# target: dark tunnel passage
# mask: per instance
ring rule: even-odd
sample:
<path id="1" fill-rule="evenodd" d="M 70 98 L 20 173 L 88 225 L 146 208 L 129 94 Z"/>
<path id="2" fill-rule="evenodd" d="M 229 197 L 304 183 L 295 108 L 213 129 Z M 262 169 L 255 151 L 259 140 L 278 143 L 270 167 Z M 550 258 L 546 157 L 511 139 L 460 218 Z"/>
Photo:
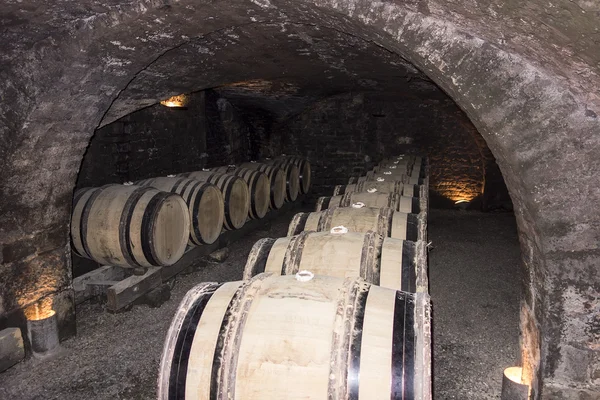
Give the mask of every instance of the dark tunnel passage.
<path id="1" fill-rule="evenodd" d="M 560 57 L 556 39 L 521 22 L 510 37 L 504 35 L 520 17 L 511 10 L 500 11 L 495 25 L 476 18 L 460 5 L 432 5 L 426 10 L 411 4 L 356 2 L 304 2 L 268 1 L 220 3 L 146 1 L 117 5 L 22 5 L 10 3 L 2 13 L 4 57 L 2 63 L 0 118 L 2 185 L 0 216 L 2 246 L 0 328 L 20 322 L 23 308 L 45 297 L 53 297 L 63 339 L 75 334 L 72 278 L 96 267 L 71 256 L 67 235 L 73 190 L 77 188 L 130 181 L 289 154 L 305 156 L 313 165 L 314 181 L 308 204 L 354 176 L 364 173 L 385 158 L 402 153 L 426 154 L 430 164 L 431 208 L 452 209 L 465 201 L 471 211 L 514 211 L 521 249 L 519 318 L 521 363 L 532 386 L 532 398 L 594 398 L 598 388 L 598 244 L 598 97 L 593 94 L 597 66 L 586 69 L 600 55 L 584 49 L 571 52 L 572 57 Z M 591 17 L 584 16 L 562 28 L 570 32 L 578 25 L 585 31 Z M 167 107 L 159 102 L 181 94 L 185 107 Z M 537 17 L 536 1 L 526 11 Z"/>

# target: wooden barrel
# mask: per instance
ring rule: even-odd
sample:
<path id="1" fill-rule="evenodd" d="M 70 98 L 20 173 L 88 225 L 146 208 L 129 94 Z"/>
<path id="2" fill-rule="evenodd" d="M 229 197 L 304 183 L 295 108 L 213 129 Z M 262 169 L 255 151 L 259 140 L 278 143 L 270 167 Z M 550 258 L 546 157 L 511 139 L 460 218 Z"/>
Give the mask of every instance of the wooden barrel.
<path id="1" fill-rule="evenodd" d="M 263 218 L 269 210 L 270 198 L 270 182 L 268 177 L 265 173 L 258 170 L 243 168 L 236 168 L 234 174 L 244 180 L 248 186 L 250 195 L 249 214 L 250 218 L 255 219 Z"/>
<path id="2" fill-rule="evenodd" d="M 351 192 L 366 192 L 397 193 L 404 196 L 413 197 L 420 197 L 420 186 L 412 184 L 405 184 L 399 181 L 389 180 L 384 181 L 370 181 L 347 185 L 337 185 L 334 189 L 333 196 L 342 195 Z"/>
<path id="3" fill-rule="evenodd" d="M 263 272 L 267 272 L 284 275 L 292 275 L 304 270 L 309 270 L 315 274 L 339 277 L 359 277 L 370 283 L 396 290 L 414 292 L 416 287 L 417 267 L 415 242 L 405 241 L 382 236 L 372 231 L 337 233 L 307 231 L 295 236 L 281 238 L 274 240 L 268 238 L 260 240 L 254 245 L 249 255 L 244 271 L 244 279 L 249 279 L 253 276 Z M 335 227 L 331 232 L 337 231 Z"/>
<path id="4" fill-rule="evenodd" d="M 247 282 L 203 283 L 189 291 L 179 306 L 168 331 L 162 354 L 158 382 L 158 400 L 187 399 L 241 399 L 245 400 L 296 399 L 326 400 L 331 399 L 405 400 L 421 398 L 419 379 L 414 369 L 422 370 L 422 344 L 427 337 L 419 313 L 421 296 L 371 285 L 359 279 L 346 279 L 318 276 L 302 283 L 294 276 L 274 276 L 270 274 L 261 274 Z"/>
<path id="5" fill-rule="evenodd" d="M 413 164 L 417 158 L 421 158 L 419 157 L 414 155 L 402 154 L 404 155 L 399 155 L 392 157 L 387 158 L 381 161 L 379 164 L 380 165 L 386 166 L 395 164 L 400 163 L 408 163 Z"/>
<path id="6" fill-rule="evenodd" d="M 397 160 L 392 162 L 383 162 L 379 164 L 375 167 L 373 169 L 374 172 L 378 172 L 382 170 L 386 170 L 388 169 L 396 171 L 400 173 L 406 173 L 410 171 L 413 165 L 413 161 L 399 161 Z"/>
<path id="7" fill-rule="evenodd" d="M 289 226 L 287 236 L 293 236 L 305 231 L 328 231 L 337 226 L 345 226 L 351 232 L 362 232 L 373 231 L 385 237 L 414 241 L 420 240 L 421 224 L 417 214 L 410 214 L 394 211 L 390 208 L 377 208 L 365 207 L 357 209 L 336 207 L 324 211 L 307 213 L 299 213 L 294 216 Z"/>
<path id="8" fill-rule="evenodd" d="M 201 181 L 212 183 L 220 189 L 224 199 L 224 228 L 228 230 L 239 229 L 244 225 L 248 216 L 250 200 L 250 196 L 248 187 L 244 180 L 239 177 L 232 174 L 223 174 L 211 171 L 196 171 L 180 174 L 182 176 Z"/>
<path id="9" fill-rule="evenodd" d="M 77 254 L 91 259 L 101 264 L 126 267 L 139 267 L 166 266 L 174 264 L 183 255 L 188 241 L 190 225 L 188 207 L 180 195 L 165 192 L 149 187 L 117 185 L 113 184 L 97 188 L 84 188 L 77 191 L 74 197 L 74 204 L 71 222 L 71 235 L 73 247 Z"/>
<path id="10" fill-rule="evenodd" d="M 300 191 L 300 175 L 298 167 L 292 163 L 281 163 L 280 160 L 265 160 L 264 163 L 270 165 L 278 167 L 284 170 L 286 175 L 286 193 L 285 200 L 288 202 L 292 202 L 296 200 Z"/>
<path id="11" fill-rule="evenodd" d="M 241 168 L 254 169 L 263 172 L 269 177 L 270 183 L 270 209 L 279 209 L 284 204 L 286 193 L 286 174 L 284 170 L 278 167 L 261 163 L 253 162 L 248 162 L 240 165 Z"/>
<path id="12" fill-rule="evenodd" d="M 312 176 L 311 166 L 308 160 L 304 158 L 296 156 L 282 156 L 275 159 L 275 163 L 279 165 L 283 165 L 292 164 L 298 167 L 299 172 L 300 188 L 300 193 L 305 194 L 310 190 L 311 182 L 311 174 Z"/>
<path id="13" fill-rule="evenodd" d="M 317 200 L 316 211 L 320 211 L 334 207 L 350 207 L 362 205 L 368 207 L 374 207 L 378 208 L 385 207 L 389 207 L 397 211 L 408 213 L 420 213 L 419 197 L 412 197 L 402 196 L 396 193 L 386 193 L 376 192 L 372 193 L 366 192 L 351 192 L 343 195 L 328 197 L 321 197 Z"/>
<path id="14" fill-rule="evenodd" d="M 367 178 L 366 181 L 375 181 L 379 178 L 390 179 L 401 181 L 408 184 L 422 185 L 424 181 L 424 177 L 423 174 L 417 176 L 397 175 L 386 175 L 383 173 L 374 173 L 373 176 Z"/>
<path id="15" fill-rule="evenodd" d="M 145 187 L 148 186 L 167 192 L 179 194 L 185 201 L 188 207 L 190 222 L 190 232 L 189 245 L 202 245 L 214 243 L 218 238 L 222 230 L 224 219 L 224 203 L 221 191 L 214 184 L 181 177 L 157 177 L 136 182 L 136 185 Z"/>
<path id="16" fill-rule="evenodd" d="M 408 181 L 409 182 L 417 184 L 422 184 L 425 177 L 426 172 L 424 167 L 420 164 L 415 164 L 411 170 Z"/>
<path id="17" fill-rule="evenodd" d="M 235 170 L 235 165 L 226 165 L 228 166 L 224 166 L 214 167 L 209 169 L 210 171 L 219 173 L 224 174 L 231 173 L 232 175 Z"/>

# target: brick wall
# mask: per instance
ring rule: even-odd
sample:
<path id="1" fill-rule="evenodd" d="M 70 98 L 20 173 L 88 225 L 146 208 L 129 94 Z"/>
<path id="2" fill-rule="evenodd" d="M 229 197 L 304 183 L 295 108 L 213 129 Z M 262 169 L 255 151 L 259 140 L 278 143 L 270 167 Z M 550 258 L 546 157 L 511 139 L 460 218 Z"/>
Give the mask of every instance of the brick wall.
<path id="1" fill-rule="evenodd" d="M 190 99 L 186 109 L 169 108 L 161 105 L 156 105 L 137 111 L 96 131 L 85 154 L 78 178 L 77 187 L 93 186 L 137 180 L 200 169 L 205 165 L 207 148 L 205 126 L 204 100 L 202 95 L 193 95 Z"/>

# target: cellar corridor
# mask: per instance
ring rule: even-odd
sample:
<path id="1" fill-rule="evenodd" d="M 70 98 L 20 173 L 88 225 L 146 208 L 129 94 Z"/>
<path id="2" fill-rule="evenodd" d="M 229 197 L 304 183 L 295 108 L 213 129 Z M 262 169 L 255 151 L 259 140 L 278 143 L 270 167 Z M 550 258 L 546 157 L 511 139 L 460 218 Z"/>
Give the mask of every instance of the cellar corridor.
<path id="1" fill-rule="evenodd" d="M 596 400 L 600 398 L 600 100 L 599 4 L 583 0 L 472 1 L 268 0 L 164 0 L 64 1 L 6 0 L 0 9 L 0 320 L 0 339 L 10 342 L 8 370 L 0 374 L 0 397 L 37 391 L 38 398 L 63 398 L 63 389 L 77 398 L 146 398 L 155 388 L 156 363 L 169 321 L 184 291 L 200 281 L 238 278 L 250 245 L 269 234 L 280 236 L 290 220 L 278 219 L 271 232 L 249 229 L 237 237 L 228 260 L 178 277 L 171 299 L 156 309 L 137 304 L 130 312 L 107 314 L 102 307 L 118 312 L 132 304 L 104 294 L 128 279 L 167 281 L 179 272 L 160 269 L 183 254 L 189 242 L 206 253 L 213 250 L 198 231 L 189 236 L 191 211 L 173 187 L 159 191 L 148 179 L 194 177 L 216 185 L 212 205 L 244 203 L 214 218 L 213 236 L 235 236 L 239 226 L 260 219 L 249 197 L 224 195 L 252 161 L 285 167 L 287 191 L 295 163 L 307 161 L 312 167 L 312 186 L 297 202 L 312 209 L 320 196 L 331 196 L 336 187 L 366 174 L 397 155 L 423 156 L 423 171 L 429 188 L 431 289 L 435 309 L 436 391 L 462 398 L 498 392 L 500 374 L 486 365 L 522 367 L 522 382 L 530 387 L 529 400 Z M 93 244 L 102 256 L 90 257 L 86 233 L 91 205 L 110 184 L 123 209 L 104 198 L 113 231 Z M 11 342 L 41 317 L 50 314 L 54 343 L 64 342 L 64 353 L 43 362 L 34 358 L 25 334 Z M 177 220 L 178 234 L 151 237 L 151 225 Z M 133 215 L 142 197 L 157 208 L 170 199 L 162 218 L 152 209 Z M 77 280 L 93 271 L 112 273 L 88 285 Z M 475 380 L 443 376 L 444 365 Z M 85 301 L 100 294 L 108 298 L 105 306 Z M 214 177 L 208 170 L 218 168 L 236 177 Z M 148 301 L 159 303 L 169 290 L 165 288 Z M 502 335 L 501 341 L 484 335 L 491 330 Z M 264 211 L 276 207 L 263 195 Z M 286 206 L 295 207 L 293 196 L 286 192 Z M 102 226 L 105 213 L 92 218 Z M 502 352 L 487 353 L 496 343 Z M 467 391 L 477 381 L 477 394 Z M 244 172 L 246 181 L 259 175 Z"/>
<path id="2" fill-rule="evenodd" d="M 518 361 L 518 310 L 519 250 L 513 216 L 509 213 L 487 213 L 452 210 L 431 210 L 429 229 L 433 248 L 430 253 L 430 273 L 434 320 L 434 399 L 490 400 L 499 398 L 502 370 Z M 230 257 L 222 263 L 201 261 L 194 272 L 177 277 L 169 300 L 156 309 L 143 304 L 121 314 L 106 314 L 103 304 L 98 302 L 84 303 L 77 309 L 79 335 L 64 342 L 62 352 L 48 361 L 31 360 L 17 365 L 0 376 L 0 398 L 14 399 L 77 400 L 130 400 L 155 398 L 156 382 L 163 342 L 173 315 L 186 291 L 199 282 L 239 280 L 250 248 L 259 238 L 284 236 L 293 212 L 274 220 L 269 230 L 257 231 L 229 246 Z"/>

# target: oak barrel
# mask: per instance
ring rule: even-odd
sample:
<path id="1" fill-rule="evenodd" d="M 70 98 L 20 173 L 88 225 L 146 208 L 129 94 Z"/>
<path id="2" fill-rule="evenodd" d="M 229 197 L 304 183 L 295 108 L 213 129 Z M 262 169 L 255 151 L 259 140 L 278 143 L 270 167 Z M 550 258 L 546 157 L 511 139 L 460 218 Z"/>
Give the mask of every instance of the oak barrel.
<path id="1" fill-rule="evenodd" d="M 401 181 L 405 183 L 412 184 L 422 184 L 425 176 L 425 169 L 419 164 L 412 167 L 409 173 L 401 172 L 396 170 L 385 168 L 377 172 L 371 171 L 365 175 L 365 181 L 375 181 L 379 178 L 389 180 L 396 180 Z"/>
<path id="2" fill-rule="evenodd" d="M 240 165 L 241 168 L 254 169 L 263 172 L 269 177 L 270 183 L 270 209 L 279 209 L 284 204 L 286 193 L 286 174 L 284 170 L 278 167 L 261 163 L 253 162 L 248 162 Z"/>
<path id="3" fill-rule="evenodd" d="M 393 162 L 383 162 L 379 164 L 375 167 L 373 169 L 374 172 L 378 172 L 382 170 L 389 169 L 396 171 L 399 173 L 408 173 L 411 169 L 413 165 L 412 161 L 395 161 Z"/>
<path id="4" fill-rule="evenodd" d="M 222 230 L 224 219 L 224 202 L 222 194 L 218 187 L 210 183 L 181 177 L 158 177 L 135 182 L 139 186 L 149 186 L 167 192 L 179 194 L 185 201 L 188 207 L 190 220 L 190 245 L 202 245 L 214 243 L 218 238 Z"/>
<path id="5" fill-rule="evenodd" d="M 300 193 L 305 194 L 309 192 L 311 184 L 312 173 L 311 168 L 310 162 L 306 159 L 301 157 L 295 156 L 281 156 L 272 161 L 274 165 L 286 167 L 284 166 L 291 164 L 296 166 L 299 171 Z"/>
<path id="6" fill-rule="evenodd" d="M 270 165 L 275 166 L 284 170 L 286 177 L 286 193 L 285 198 L 286 202 L 292 202 L 296 200 L 300 192 L 300 173 L 298 167 L 292 163 L 283 163 L 279 160 L 264 160 L 263 163 Z"/>
<path id="7" fill-rule="evenodd" d="M 396 193 L 386 193 L 376 192 L 372 193 L 366 192 L 351 192 L 342 195 L 327 197 L 321 197 L 317 200 L 316 211 L 320 211 L 334 207 L 353 207 L 357 206 L 376 207 L 389 207 L 397 211 L 408 213 L 420 213 L 419 197 L 412 197 L 402 196 Z"/>
<path id="8" fill-rule="evenodd" d="M 220 189 L 224 199 L 224 228 L 228 230 L 239 229 L 244 225 L 248 216 L 250 200 L 250 196 L 247 184 L 239 177 L 232 174 L 224 174 L 211 171 L 197 171 L 180 174 L 182 176 L 201 181 L 212 183 Z"/>
<path id="9" fill-rule="evenodd" d="M 77 254 L 91 259 L 101 264 L 126 267 L 139 267 L 166 266 L 174 264 L 183 255 L 188 241 L 190 224 L 188 208 L 182 197 L 176 194 L 161 191 L 151 187 L 129 186 L 112 184 L 96 188 L 82 188 L 75 193 L 71 224 L 71 235 L 73 247 Z"/>
<path id="10" fill-rule="evenodd" d="M 390 208 L 377 208 L 365 207 L 357 209 L 349 207 L 344 208 L 336 207 L 324 211 L 307 213 L 297 213 L 292 219 L 289 226 L 287 236 L 293 236 L 305 231 L 328 231 L 337 226 L 345 226 L 351 232 L 361 232 L 374 231 L 385 237 L 414 241 L 421 240 L 420 234 L 423 230 L 418 215 L 398 212 Z"/>
<path id="11" fill-rule="evenodd" d="M 250 218 L 255 219 L 263 218 L 269 210 L 270 198 L 270 183 L 269 178 L 265 173 L 258 170 L 243 168 L 236 168 L 233 174 L 243 179 L 248 186 L 250 196 L 249 213 Z"/>
<path id="12" fill-rule="evenodd" d="M 232 174 L 235 170 L 235 165 L 228 165 L 224 166 L 214 167 L 209 169 L 210 171 L 219 173 L 224 174 L 230 173 Z"/>
<path id="13" fill-rule="evenodd" d="M 346 185 L 339 185 L 335 186 L 333 194 L 334 196 L 352 192 L 370 192 L 393 193 L 397 193 L 404 196 L 413 197 L 420 197 L 420 189 L 419 185 L 403 183 L 401 181 L 389 180 L 383 180 L 381 181 L 370 181 Z"/>
<path id="14" fill-rule="evenodd" d="M 422 354 L 429 337 L 427 326 L 422 323 L 422 299 L 427 296 L 406 293 L 371 285 L 359 279 L 344 279 L 317 275 L 305 282 L 298 281 L 296 277 L 261 274 L 248 281 L 200 284 L 189 291 L 181 303 L 171 323 L 163 349 L 158 380 L 158 400 L 186 399 L 255 400 L 280 399 L 310 399 L 407 400 L 421 397 L 418 372 L 425 369 Z"/>
<path id="15" fill-rule="evenodd" d="M 337 227 L 328 232 L 304 232 L 295 236 L 280 238 L 274 241 L 269 238 L 259 240 L 251 250 L 244 271 L 244 279 L 248 279 L 258 273 L 267 272 L 285 275 L 292 275 L 303 270 L 309 270 L 315 274 L 340 277 L 359 277 L 370 283 L 396 290 L 414 292 L 416 287 L 417 266 L 415 242 L 384 237 L 372 231 L 362 232 L 349 232 L 341 227 Z"/>

